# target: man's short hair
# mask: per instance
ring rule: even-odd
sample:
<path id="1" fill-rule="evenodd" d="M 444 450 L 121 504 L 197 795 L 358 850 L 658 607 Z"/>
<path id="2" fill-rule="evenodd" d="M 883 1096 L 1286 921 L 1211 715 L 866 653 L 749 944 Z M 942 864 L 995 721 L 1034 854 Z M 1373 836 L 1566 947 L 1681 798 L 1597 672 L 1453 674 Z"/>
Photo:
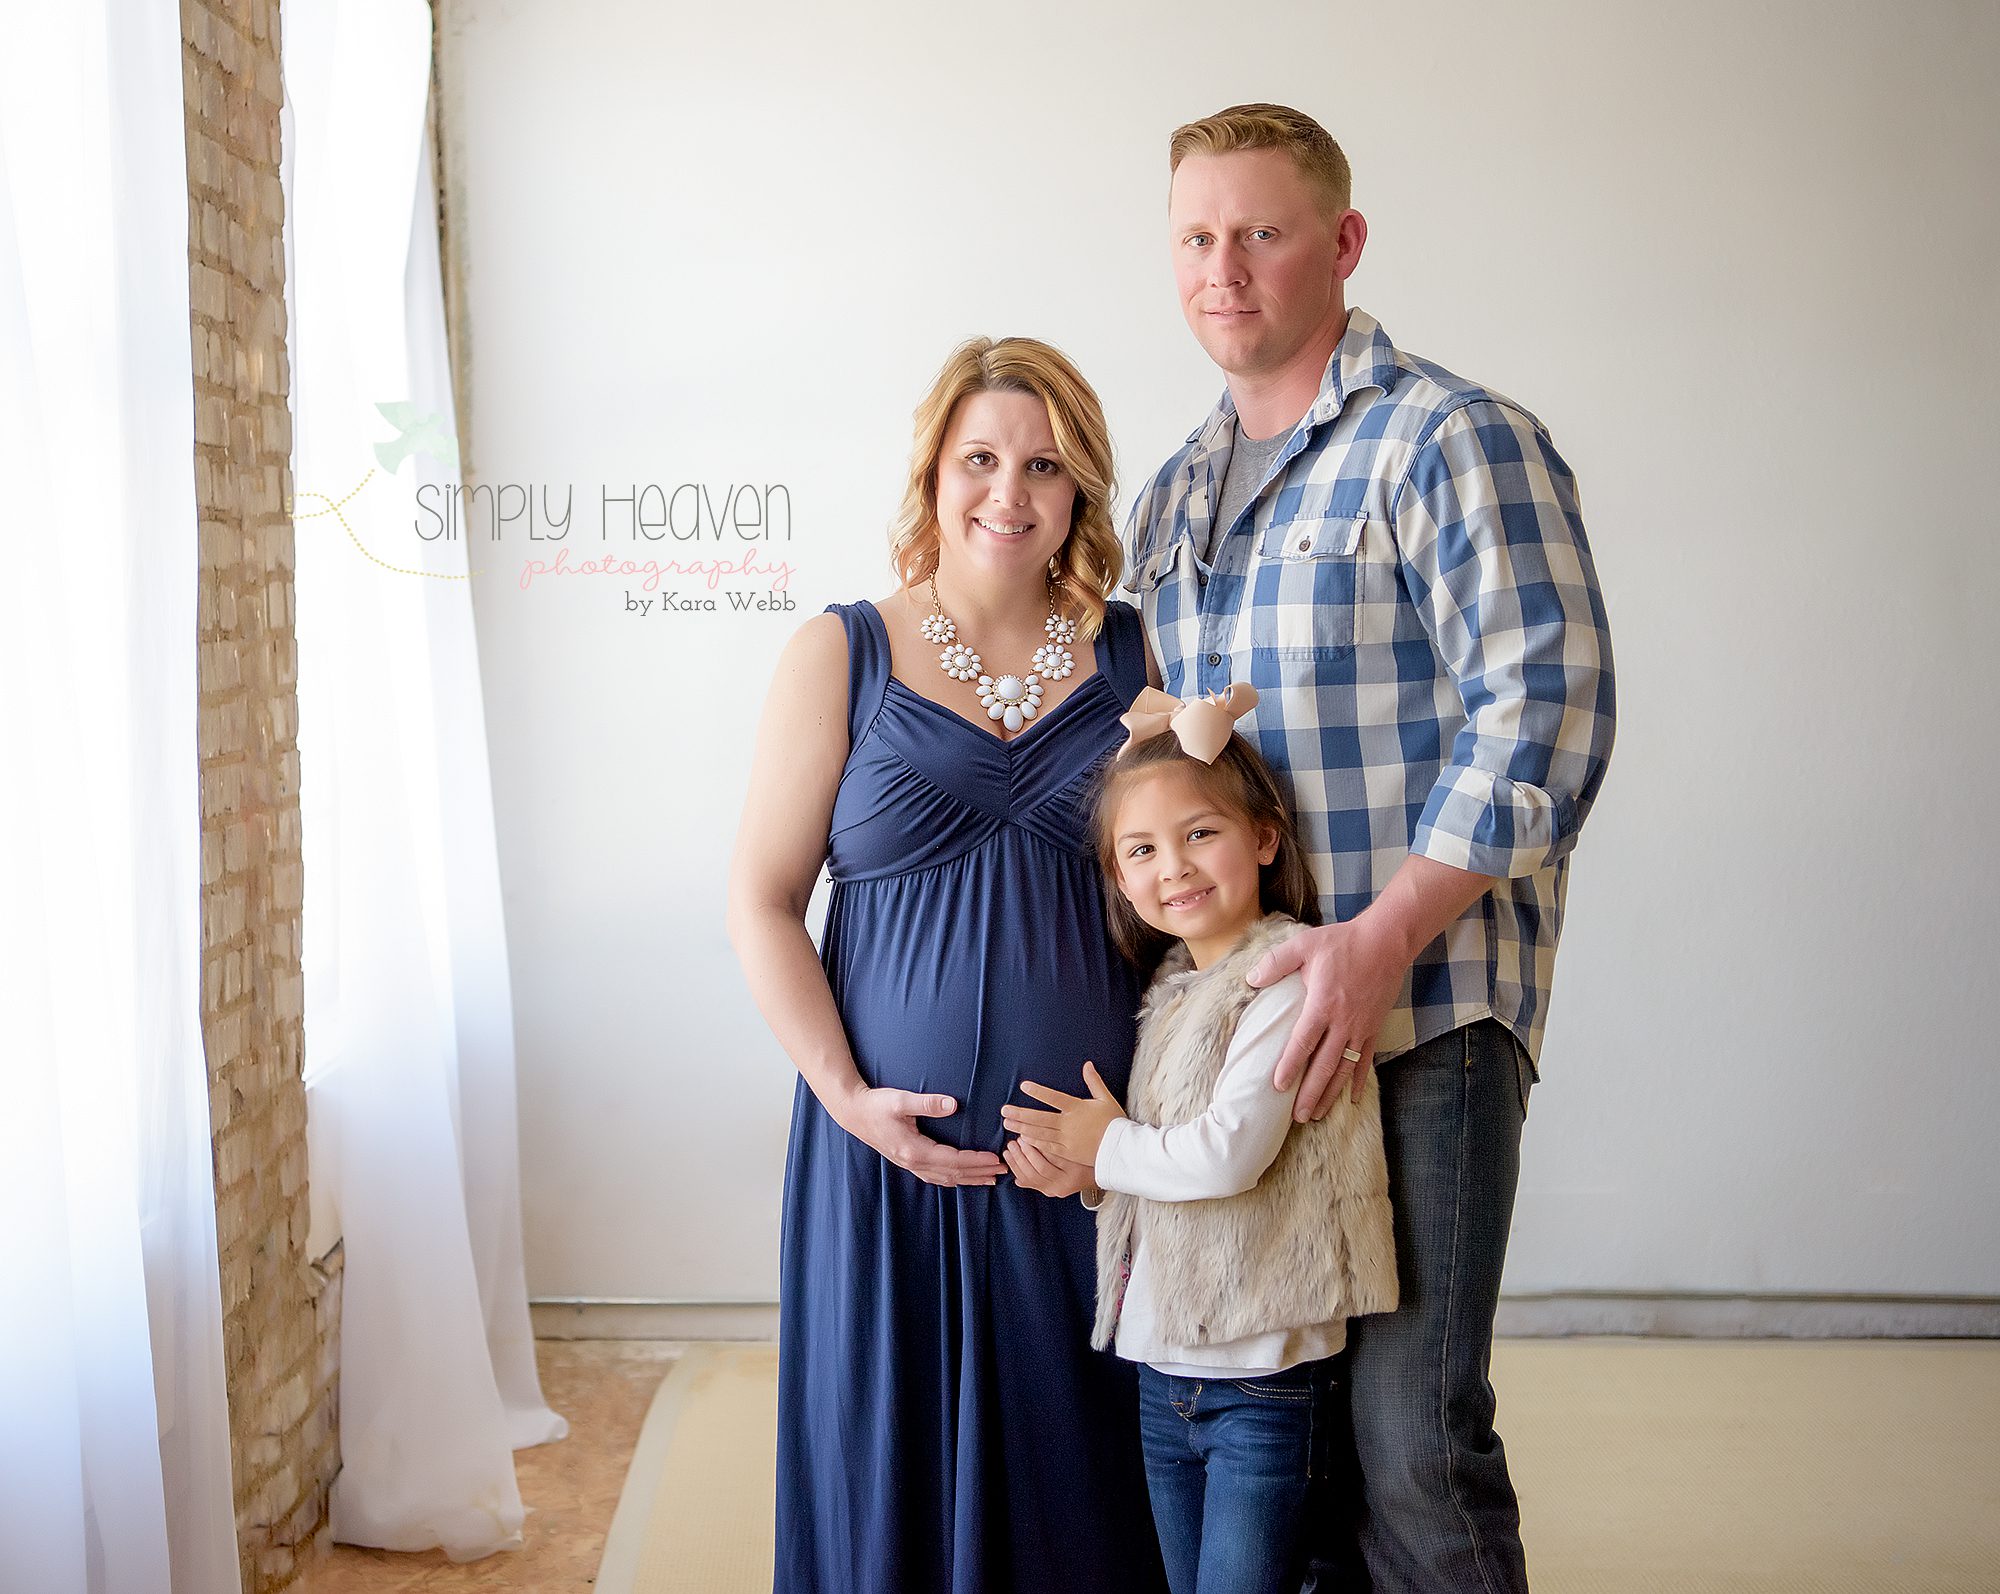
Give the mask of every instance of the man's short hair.
<path id="1" fill-rule="evenodd" d="M 1285 150 L 1318 197 L 1329 221 L 1351 207 L 1351 166 L 1338 144 L 1314 119 L 1291 107 L 1269 103 L 1253 103 L 1233 106 L 1175 129 L 1170 142 L 1170 173 L 1189 155 L 1216 155 L 1273 148 Z"/>

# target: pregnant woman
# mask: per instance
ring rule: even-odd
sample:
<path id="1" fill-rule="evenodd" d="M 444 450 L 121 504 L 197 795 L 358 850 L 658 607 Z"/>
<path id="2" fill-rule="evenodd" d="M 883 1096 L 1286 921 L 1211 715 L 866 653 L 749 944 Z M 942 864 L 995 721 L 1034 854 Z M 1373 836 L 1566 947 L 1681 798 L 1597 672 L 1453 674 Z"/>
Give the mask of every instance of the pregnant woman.
<path id="1" fill-rule="evenodd" d="M 1106 601 L 1121 564 L 1111 517 L 1111 450 L 1097 397 L 1060 352 L 1029 339 L 977 340 L 956 350 L 918 411 L 910 483 L 891 541 L 898 589 L 880 602 L 836 606 L 802 626 L 781 656 L 764 713 L 731 879 L 730 931 L 758 1006 L 799 1071 L 783 1201 L 776 1591 L 784 1594 L 1154 1594 L 1164 1589 L 1138 1452 L 1133 1384 L 1114 1359 L 1087 1349 L 1094 1308 L 1094 1222 L 1070 1194 L 1084 1175 L 1007 1141 L 999 1113 L 1025 1077 L 1081 1088 L 1086 1058 L 1121 1092 L 1129 1069 L 1138 987 L 1107 939 L 1101 886 L 1079 802 L 1088 773 L 1124 739 L 1119 717 L 1148 680 L 1148 656 L 1136 610 Z M 834 885 L 820 953 L 802 921 L 823 864 Z"/>

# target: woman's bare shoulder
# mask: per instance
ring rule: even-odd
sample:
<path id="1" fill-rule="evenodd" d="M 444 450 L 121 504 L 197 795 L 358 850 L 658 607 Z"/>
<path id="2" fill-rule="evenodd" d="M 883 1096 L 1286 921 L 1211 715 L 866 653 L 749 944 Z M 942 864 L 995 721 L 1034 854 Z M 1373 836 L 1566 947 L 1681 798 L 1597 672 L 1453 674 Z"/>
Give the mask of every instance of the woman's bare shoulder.
<path id="1" fill-rule="evenodd" d="M 845 665 L 847 650 L 846 629 L 839 615 L 830 611 L 815 615 L 801 623 L 787 643 L 783 653 L 786 662 L 804 665 L 821 666 L 831 664 Z"/>
<path id="2" fill-rule="evenodd" d="M 849 645 L 841 616 L 828 611 L 804 620 L 784 643 L 769 683 L 766 714 L 778 716 L 782 722 L 795 722 L 798 715 L 820 720 L 845 701 L 848 689 Z"/>

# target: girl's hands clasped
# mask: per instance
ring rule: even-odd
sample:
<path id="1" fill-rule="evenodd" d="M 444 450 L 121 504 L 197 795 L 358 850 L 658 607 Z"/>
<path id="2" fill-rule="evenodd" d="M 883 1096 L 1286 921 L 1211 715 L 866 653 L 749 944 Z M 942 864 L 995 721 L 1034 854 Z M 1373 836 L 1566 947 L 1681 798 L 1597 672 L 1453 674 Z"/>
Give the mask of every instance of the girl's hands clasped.
<path id="1" fill-rule="evenodd" d="M 1088 1165 L 1068 1162 L 1040 1151 L 1026 1141 L 1017 1137 L 1008 1142 L 1001 1154 L 1019 1185 L 1054 1199 L 1096 1190 L 1093 1169 Z"/>
<path id="2" fill-rule="evenodd" d="M 1090 1096 L 1078 1098 L 1034 1082 L 1022 1082 L 1020 1091 L 1050 1105 L 1051 1111 L 1003 1105 L 1002 1122 L 1030 1147 L 1048 1157 L 1089 1168 L 1093 1167 L 1100 1143 L 1110 1123 L 1125 1116 L 1118 1101 L 1112 1095 L 1091 1062 L 1083 1064 L 1083 1079 Z"/>
<path id="3" fill-rule="evenodd" d="M 938 1186 L 993 1185 L 1007 1168 L 1000 1157 L 990 1152 L 950 1147 L 922 1133 L 915 1124 L 918 1118 L 946 1118 L 958 1112 L 958 1103 L 949 1096 L 911 1092 L 892 1088 L 862 1086 L 844 1098 L 832 1115 L 842 1128 L 895 1164 L 925 1181 Z"/>

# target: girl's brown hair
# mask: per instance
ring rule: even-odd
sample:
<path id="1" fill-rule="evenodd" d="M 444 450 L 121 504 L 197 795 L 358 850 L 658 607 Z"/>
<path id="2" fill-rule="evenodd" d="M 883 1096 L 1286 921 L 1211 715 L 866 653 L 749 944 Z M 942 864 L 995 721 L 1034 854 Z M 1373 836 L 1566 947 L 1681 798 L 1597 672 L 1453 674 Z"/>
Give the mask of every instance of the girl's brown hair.
<path id="1" fill-rule="evenodd" d="M 1107 888 L 1107 915 L 1112 938 L 1122 955 L 1150 976 L 1175 939 L 1145 923 L 1120 890 L 1115 825 L 1120 795 L 1142 774 L 1174 763 L 1186 767 L 1208 799 L 1256 827 L 1271 825 L 1279 837 L 1274 860 L 1260 868 L 1260 903 L 1263 913 L 1284 913 L 1309 926 L 1321 923 L 1317 885 L 1307 865 L 1292 810 L 1270 766 L 1240 733 L 1234 733 L 1212 765 L 1188 755 L 1170 731 L 1126 748 L 1099 767 L 1088 797 L 1094 843 Z"/>

